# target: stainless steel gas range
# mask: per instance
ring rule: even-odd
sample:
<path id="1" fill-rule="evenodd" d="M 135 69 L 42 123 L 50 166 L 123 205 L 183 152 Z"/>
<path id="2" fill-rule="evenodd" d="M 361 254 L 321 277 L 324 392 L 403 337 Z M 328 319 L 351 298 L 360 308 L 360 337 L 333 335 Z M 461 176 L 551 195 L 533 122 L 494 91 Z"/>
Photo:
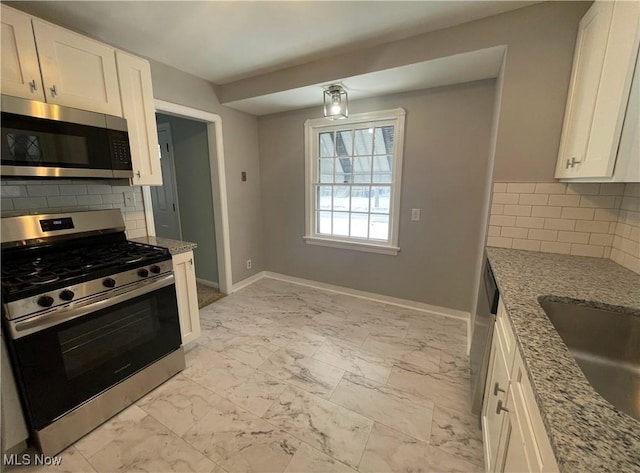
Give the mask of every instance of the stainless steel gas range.
<path id="1" fill-rule="evenodd" d="M 120 210 L 65 213 L 1 218 L 2 264 L 1 276 L 2 296 L 2 321 L 32 438 L 43 454 L 50 455 L 57 453 L 184 368 L 185 362 L 181 340 L 171 256 L 168 250 L 126 240 L 124 222 Z"/>

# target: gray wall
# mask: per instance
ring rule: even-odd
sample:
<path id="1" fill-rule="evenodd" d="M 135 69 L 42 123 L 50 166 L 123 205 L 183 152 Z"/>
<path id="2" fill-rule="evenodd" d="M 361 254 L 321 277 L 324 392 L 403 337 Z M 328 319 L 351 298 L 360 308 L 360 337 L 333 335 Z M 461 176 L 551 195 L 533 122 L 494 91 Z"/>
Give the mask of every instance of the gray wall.
<path id="1" fill-rule="evenodd" d="M 338 55 L 221 86 L 219 90 L 223 102 L 304 86 L 327 83 L 356 75 L 500 45 L 508 45 L 501 110 L 496 147 L 495 176 L 496 181 L 552 182 L 556 162 L 578 24 L 591 2 L 573 2 L 551 1 L 475 21 L 354 52 Z"/>
<path id="2" fill-rule="evenodd" d="M 198 247 L 194 251 L 197 277 L 212 282 L 218 282 L 218 272 L 214 218 L 208 145 L 207 127 L 205 123 L 168 115 L 156 114 L 157 123 L 170 123 L 172 137 L 181 228 L 184 240 L 197 243 Z"/>
<path id="3" fill-rule="evenodd" d="M 259 127 L 263 205 L 267 267 L 271 271 L 411 300 L 468 311 L 471 306 L 473 278 L 478 249 L 476 243 L 482 234 L 481 223 L 482 199 L 488 185 L 486 179 L 495 89 L 495 81 L 491 80 L 371 99 L 349 104 L 351 113 L 402 107 L 407 111 L 406 121 L 399 240 L 401 251 L 398 256 L 392 256 L 308 245 L 304 243 L 304 149 L 303 124 L 306 119 L 320 116 L 320 107 L 261 117 Z M 419 222 L 410 222 L 411 208 L 422 208 L 422 216 Z"/>
<path id="4" fill-rule="evenodd" d="M 212 84 L 206 81 L 163 64 L 150 60 L 155 98 L 220 115 L 222 122 L 226 172 L 233 282 L 235 283 L 265 269 L 265 265 L 261 211 L 261 194 L 259 173 L 257 117 L 233 110 L 219 104 Z M 240 178 L 242 170 L 247 172 L 248 180 L 242 183 Z M 250 271 L 246 269 L 246 259 L 252 259 L 253 267 Z"/>

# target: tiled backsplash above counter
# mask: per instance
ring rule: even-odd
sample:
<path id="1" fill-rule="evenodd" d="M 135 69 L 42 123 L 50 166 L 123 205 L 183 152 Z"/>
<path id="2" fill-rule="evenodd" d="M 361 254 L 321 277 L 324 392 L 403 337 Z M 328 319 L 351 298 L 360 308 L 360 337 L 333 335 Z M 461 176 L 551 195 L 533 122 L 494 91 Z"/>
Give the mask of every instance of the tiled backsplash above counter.
<path id="1" fill-rule="evenodd" d="M 147 236 L 146 222 L 144 212 L 141 187 L 129 186 L 127 180 L 94 180 L 84 179 L 62 180 L 26 180 L 2 179 L 0 187 L 2 217 L 39 213 L 52 213 L 88 210 L 99 210 L 117 208 L 121 209 L 125 219 L 127 238 L 133 238 Z"/>
<path id="2" fill-rule="evenodd" d="M 530 183 L 494 183 L 487 244 L 490 246 L 609 258 L 640 274 L 640 184 L 608 183 L 604 184 Z"/>

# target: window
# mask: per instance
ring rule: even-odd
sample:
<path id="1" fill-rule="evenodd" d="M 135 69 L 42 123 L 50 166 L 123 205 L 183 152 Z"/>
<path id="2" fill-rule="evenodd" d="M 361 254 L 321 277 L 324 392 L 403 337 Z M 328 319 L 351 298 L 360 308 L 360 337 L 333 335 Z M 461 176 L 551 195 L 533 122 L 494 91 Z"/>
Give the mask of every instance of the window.
<path id="1" fill-rule="evenodd" d="M 306 156 L 306 243 L 341 248 L 349 248 L 394 255 L 398 253 L 399 196 L 400 192 L 405 111 L 401 109 L 354 115 L 338 122 L 325 119 L 308 120 L 305 124 Z"/>

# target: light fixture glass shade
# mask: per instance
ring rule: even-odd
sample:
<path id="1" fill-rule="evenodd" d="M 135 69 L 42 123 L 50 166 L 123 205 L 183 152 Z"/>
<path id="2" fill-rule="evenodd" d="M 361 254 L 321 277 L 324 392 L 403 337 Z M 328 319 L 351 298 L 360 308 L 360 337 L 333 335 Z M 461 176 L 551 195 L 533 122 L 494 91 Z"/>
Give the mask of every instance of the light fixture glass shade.
<path id="1" fill-rule="evenodd" d="M 343 119 L 348 117 L 348 100 L 347 93 L 341 85 L 330 85 L 324 92 L 324 117 L 331 119 Z"/>

